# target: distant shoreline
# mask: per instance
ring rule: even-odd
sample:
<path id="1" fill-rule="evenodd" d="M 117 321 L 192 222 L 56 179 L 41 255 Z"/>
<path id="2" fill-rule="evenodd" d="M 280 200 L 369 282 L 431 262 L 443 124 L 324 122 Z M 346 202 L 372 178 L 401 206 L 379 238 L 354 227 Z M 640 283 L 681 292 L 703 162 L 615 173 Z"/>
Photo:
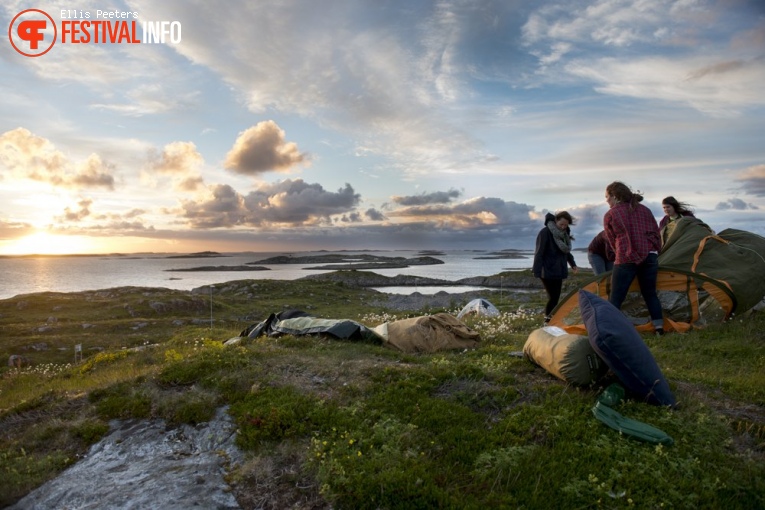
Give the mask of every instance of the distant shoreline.
<path id="1" fill-rule="evenodd" d="M 478 259 L 482 258 L 493 259 L 505 259 L 522 258 L 524 253 L 533 253 L 534 247 L 529 248 L 483 249 L 440 250 L 432 249 L 347 249 L 329 250 L 325 249 L 307 250 L 289 250 L 281 251 L 275 250 L 253 251 L 225 252 L 207 251 L 186 253 L 172 252 L 140 252 L 124 253 L 120 252 L 104 253 L 86 253 L 52 254 L 37 253 L 23 254 L 0 254 L 0 259 L 66 258 L 88 258 L 99 257 L 138 258 L 157 258 L 180 259 L 226 257 L 252 255 L 271 253 L 287 256 L 294 254 L 315 254 L 319 256 L 331 254 L 366 253 L 370 252 L 381 253 L 416 252 L 421 256 L 441 256 L 448 252 L 475 253 Z M 584 248 L 575 250 L 587 250 Z"/>

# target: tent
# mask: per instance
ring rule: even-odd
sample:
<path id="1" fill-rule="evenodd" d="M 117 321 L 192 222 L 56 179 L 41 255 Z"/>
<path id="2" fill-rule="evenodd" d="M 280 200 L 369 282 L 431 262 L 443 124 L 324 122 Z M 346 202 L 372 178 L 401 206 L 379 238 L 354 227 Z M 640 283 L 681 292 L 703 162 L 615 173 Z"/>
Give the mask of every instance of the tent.
<path id="1" fill-rule="evenodd" d="M 472 300 L 463 307 L 463 309 L 458 313 L 457 318 L 461 319 L 466 315 L 472 314 L 488 316 L 499 316 L 500 314 L 499 310 L 491 303 L 484 299 L 481 298 Z"/>
<path id="2" fill-rule="evenodd" d="M 666 331 L 685 331 L 714 322 L 721 322 L 751 309 L 765 298 L 765 238 L 753 233 L 735 229 L 727 229 L 715 234 L 707 225 L 695 218 L 687 217 L 679 220 L 674 231 L 663 247 L 659 257 L 659 270 L 657 280 L 657 292 L 662 303 Z M 581 334 L 585 331 L 578 305 L 578 291 L 584 290 L 609 299 L 611 271 L 589 278 L 565 296 L 553 311 L 550 325 L 561 327 L 568 332 Z M 621 309 L 639 330 L 648 331 L 652 329 L 637 282 L 635 280 Z"/>

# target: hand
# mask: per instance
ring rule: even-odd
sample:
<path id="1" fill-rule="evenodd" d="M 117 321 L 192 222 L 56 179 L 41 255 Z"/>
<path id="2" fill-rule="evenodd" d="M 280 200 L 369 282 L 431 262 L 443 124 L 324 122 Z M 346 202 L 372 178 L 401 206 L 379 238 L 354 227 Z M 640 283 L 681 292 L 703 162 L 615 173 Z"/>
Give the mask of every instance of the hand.
<path id="1" fill-rule="evenodd" d="M 578 268 L 579 267 L 576 266 L 572 267 L 572 270 L 573 274 L 577 274 L 578 272 Z"/>

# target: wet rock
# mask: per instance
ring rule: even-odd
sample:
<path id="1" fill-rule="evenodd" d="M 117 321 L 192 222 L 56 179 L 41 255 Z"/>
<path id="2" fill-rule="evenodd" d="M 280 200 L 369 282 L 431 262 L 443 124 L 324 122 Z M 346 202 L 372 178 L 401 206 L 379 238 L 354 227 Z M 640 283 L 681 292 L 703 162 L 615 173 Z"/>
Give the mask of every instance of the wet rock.
<path id="1" fill-rule="evenodd" d="M 242 462 L 242 453 L 234 446 L 235 426 L 224 409 L 219 409 L 213 421 L 195 426 L 185 425 L 168 431 L 163 421 L 145 421 L 141 420 L 113 421 L 111 433 L 92 447 L 86 456 L 57 477 L 36 489 L 9 508 L 16 510 L 90 509 L 142 509 L 185 510 L 189 508 L 220 509 L 240 509 L 230 487 L 224 479 L 228 466 Z"/>

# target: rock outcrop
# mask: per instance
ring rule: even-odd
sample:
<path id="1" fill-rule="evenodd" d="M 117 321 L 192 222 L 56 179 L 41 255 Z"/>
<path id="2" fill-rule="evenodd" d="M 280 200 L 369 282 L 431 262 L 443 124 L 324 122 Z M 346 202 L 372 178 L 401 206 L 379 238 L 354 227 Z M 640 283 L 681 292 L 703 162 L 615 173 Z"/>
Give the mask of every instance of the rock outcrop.
<path id="1" fill-rule="evenodd" d="M 239 505 L 224 477 L 228 465 L 241 461 L 242 455 L 234 443 L 236 429 L 224 408 L 220 408 L 212 421 L 195 426 L 185 425 L 169 431 L 163 421 L 128 420 L 111 422 L 112 431 L 98 443 L 92 446 L 87 455 L 56 478 L 35 489 L 10 508 L 14 510 L 102 509 L 146 509 L 185 510 L 189 508 L 220 509 L 240 509 Z"/>

